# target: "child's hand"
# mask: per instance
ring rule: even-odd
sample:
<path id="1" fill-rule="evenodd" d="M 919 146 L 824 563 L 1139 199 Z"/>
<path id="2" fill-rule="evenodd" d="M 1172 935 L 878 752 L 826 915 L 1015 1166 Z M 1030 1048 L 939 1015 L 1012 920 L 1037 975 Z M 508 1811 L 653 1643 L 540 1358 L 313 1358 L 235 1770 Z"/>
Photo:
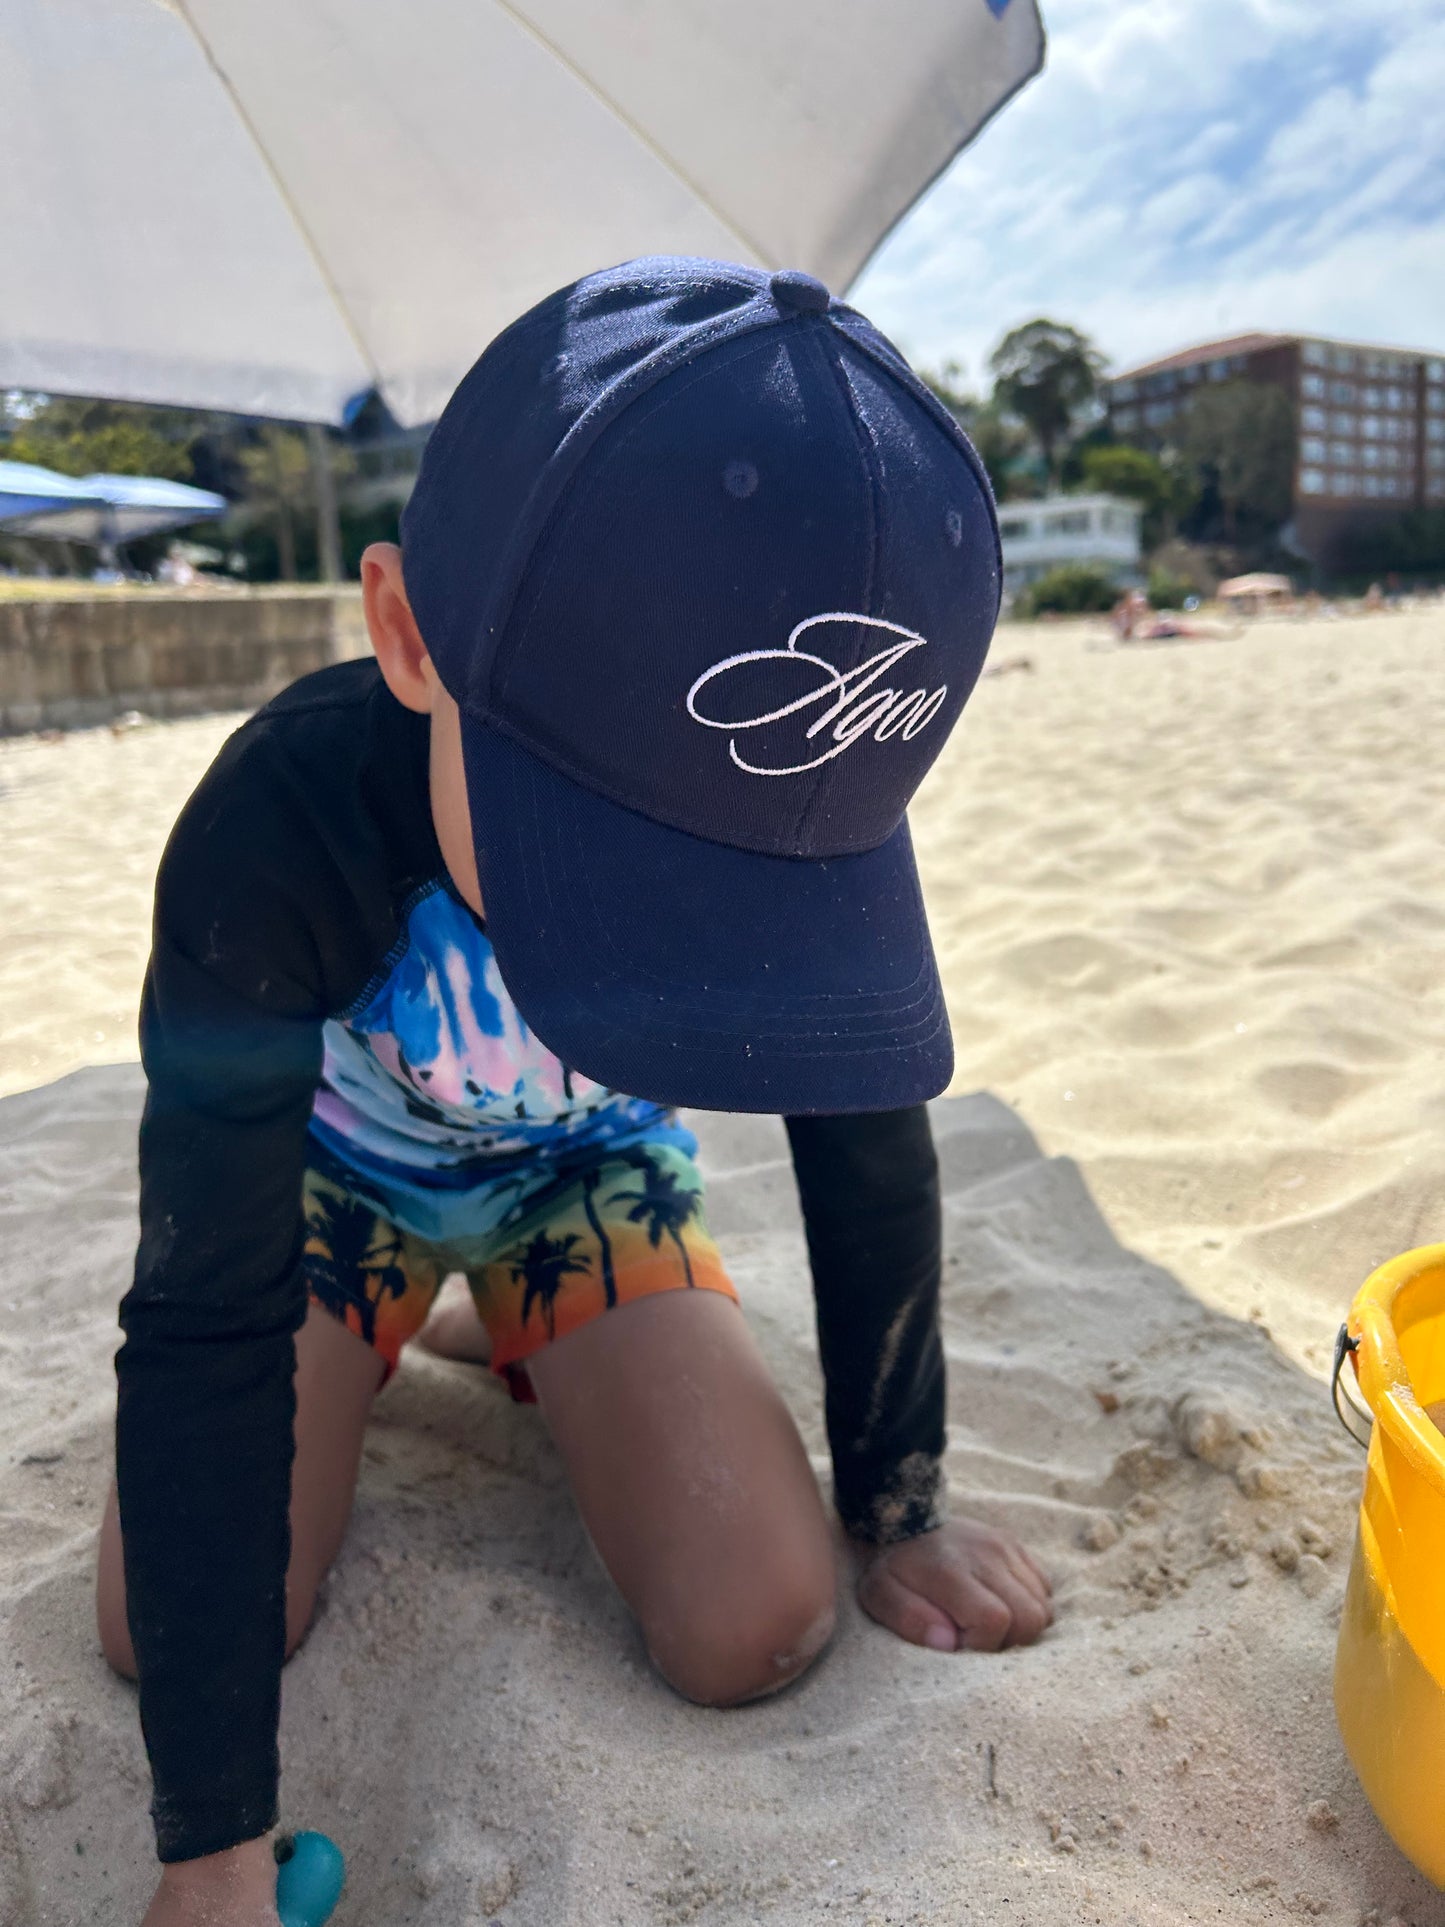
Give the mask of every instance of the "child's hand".
<path id="1" fill-rule="evenodd" d="M 1052 1621 L 1051 1583 L 1014 1536 L 968 1519 L 956 1519 L 914 1539 L 878 1548 L 873 1552 L 858 1586 L 859 1601 L 871 1616 L 909 1642 L 941 1650 L 988 1650 L 1035 1641 Z"/>
<path id="2" fill-rule="evenodd" d="M 280 1927 L 276 1906 L 276 1863 L 270 1838 L 264 1838 L 200 1859 L 165 1866 L 159 1887 L 140 1927 Z"/>

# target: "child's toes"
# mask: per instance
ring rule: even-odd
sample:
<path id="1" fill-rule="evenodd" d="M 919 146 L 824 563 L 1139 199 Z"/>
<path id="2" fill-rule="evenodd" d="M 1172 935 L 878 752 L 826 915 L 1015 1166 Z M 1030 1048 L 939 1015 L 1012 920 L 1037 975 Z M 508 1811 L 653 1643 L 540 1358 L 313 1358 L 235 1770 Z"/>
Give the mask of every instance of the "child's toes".
<path id="1" fill-rule="evenodd" d="M 858 1593 L 860 1602 L 870 1616 L 910 1643 L 941 1651 L 955 1651 L 958 1645 L 957 1628 L 949 1616 L 922 1596 L 903 1585 L 880 1560 L 871 1567 L 860 1582 Z"/>

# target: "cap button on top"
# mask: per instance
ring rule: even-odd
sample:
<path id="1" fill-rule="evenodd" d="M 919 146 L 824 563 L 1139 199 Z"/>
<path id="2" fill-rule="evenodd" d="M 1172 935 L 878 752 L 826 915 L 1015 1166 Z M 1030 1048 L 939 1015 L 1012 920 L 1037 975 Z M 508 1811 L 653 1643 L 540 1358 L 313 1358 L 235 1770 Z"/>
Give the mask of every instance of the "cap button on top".
<path id="1" fill-rule="evenodd" d="M 803 313 L 825 313 L 830 307 L 832 298 L 825 284 L 816 278 L 799 270 L 784 270 L 773 274 L 770 279 L 770 289 L 775 302 L 780 309 Z"/>

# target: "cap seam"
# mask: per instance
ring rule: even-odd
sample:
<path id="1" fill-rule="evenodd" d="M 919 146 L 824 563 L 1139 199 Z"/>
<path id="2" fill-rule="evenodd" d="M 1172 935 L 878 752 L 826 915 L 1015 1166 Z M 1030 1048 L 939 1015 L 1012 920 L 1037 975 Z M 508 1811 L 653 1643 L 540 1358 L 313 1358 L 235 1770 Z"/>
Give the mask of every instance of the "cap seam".
<path id="1" fill-rule="evenodd" d="M 533 580 L 530 558 L 547 542 L 587 481 L 587 471 L 603 440 L 621 429 L 623 443 L 651 419 L 642 406 L 654 396 L 660 380 L 632 397 L 611 420 L 599 427 L 587 450 L 588 463 L 579 463 L 563 483 L 530 545 L 529 560 L 519 573 L 506 619 L 508 626 L 525 589 Z M 714 370 L 710 356 L 698 356 L 698 365 L 690 368 L 684 362 L 675 372 L 679 378 L 657 405 L 686 393 Z M 502 648 L 499 640 L 488 677 L 488 718 L 495 714 L 496 701 L 505 699 L 505 684 L 498 681 L 498 668 L 505 679 L 506 668 L 497 662 Z M 534 581 L 536 595 L 544 595 L 563 559 L 560 545 L 556 544 Z M 764 343 L 748 338 L 762 333 L 761 326 L 711 345 L 714 353 L 738 342 L 744 345 L 737 359 L 744 360 Z"/>
<path id="2" fill-rule="evenodd" d="M 496 639 L 484 672 L 484 699 L 490 709 L 502 638 L 528 576 L 531 557 L 602 434 L 656 388 L 666 375 L 734 339 L 740 339 L 778 324 L 779 318 L 761 286 L 741 308 L 690 329 L 680 340 L 663 343 L 604 391 L 570 425 L 551 453 L 518 517 L 498 571 L 499 586 L 481 630 L 484 642 L 488 631 Z M 557 468 L 570 461 L 569 472 L 557 481 Z"/>
<path id="3" fill-rule="evenodd" d="M 825 377 L 836 389 L 860 455 L 865 481 L 869 533 L 868 554 L 861 607 L 866 614 L 877 617 L 881 612 L 875 605 L 881 558 L 881 492 L 875 452 L 850 387 L 835 355 L 821 340 L 821 330 L 827 326 L 827 315 L 815 317 L 820 326 L 812 331 L 817 354 L 826 369 Z M 811 791 L 803 798 L 793 830 L 793 841 L 801 845 L 834 782 L 835 771 L 825 762 Z"/>

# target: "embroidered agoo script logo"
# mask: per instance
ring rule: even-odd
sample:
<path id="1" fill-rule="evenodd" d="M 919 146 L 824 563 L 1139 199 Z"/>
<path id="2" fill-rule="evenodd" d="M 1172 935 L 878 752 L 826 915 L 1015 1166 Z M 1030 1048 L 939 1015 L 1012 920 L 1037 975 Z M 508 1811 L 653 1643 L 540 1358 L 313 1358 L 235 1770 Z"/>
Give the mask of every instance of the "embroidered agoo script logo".
<path id="1" fill-rule="evenodd" d="M 928 646 L 925 638 L 900 625 L 859 613 L 831 612 L 808 617 L 793 628 L 785 648 L 754 650 L 726 657 L 702 673 L 687 692 L 687 714 L 704 727 L 728 732 L 730 759 L 745 772 L 761 776 L 788 776 L 816 769 L 866 739 L 882 744 L 895 737 L 908 742 L 930 723 L 944 702 L 948 686 L 909 689 L 882 681 L 911 654 Z M 728 699 L 730 686 L 739 707 L 748 664 L 795 663 L 817 672 L 803 692 L 778 706 L 756 714 L 732 714 Z M 898 638 L 852 670 L 843 673 L 824 656 L 798 646 L 801 636 L 826 624 L 863 625 Z M 756 762 L 747 757 L 761 753 L 748 742 L 749 734 L 768 729 L 771 756 L 797 756 L 800 760 Z"/>

